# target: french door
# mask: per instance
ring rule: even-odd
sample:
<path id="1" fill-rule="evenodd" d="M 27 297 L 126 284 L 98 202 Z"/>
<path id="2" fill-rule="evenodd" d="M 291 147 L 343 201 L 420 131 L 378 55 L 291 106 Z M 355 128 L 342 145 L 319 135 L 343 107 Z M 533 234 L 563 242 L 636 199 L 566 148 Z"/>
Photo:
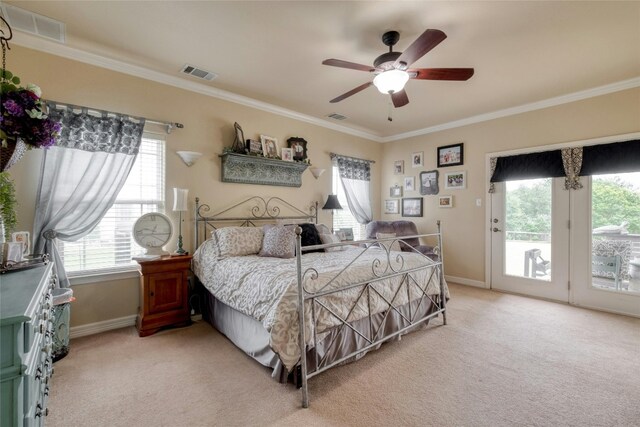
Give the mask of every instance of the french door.
<path id="1" fill-rule="evenodd" d="M 542 298 L 565 302 L 569 302 L 569 201 L 563 188 L 564 180 L 560 178 L 545 178 L 495 183 L 496 191 L 492 194 L 491 217 L 490 229 L 492 254 L 491 271 L 491 288 L 499 290 L 524 294 Z"/>
<path id="2" fill-rule="evenodd" d="M 491 197 L 490 233 L 491 237 L 491 287 L 498 290 L 522 294 L 640 317 L 640 198 L 640 173 L 606 175 L 581 178 L 584 189 L 565 191 L 563 178 L 549 178 L 495 183 L 496 191 Z"/>

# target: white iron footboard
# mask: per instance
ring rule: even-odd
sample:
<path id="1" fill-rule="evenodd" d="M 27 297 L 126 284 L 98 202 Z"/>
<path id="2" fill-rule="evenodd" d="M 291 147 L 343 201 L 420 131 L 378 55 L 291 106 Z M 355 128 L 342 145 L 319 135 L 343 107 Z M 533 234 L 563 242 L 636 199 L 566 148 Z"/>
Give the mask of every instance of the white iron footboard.
<path id="1" fill-rule="evenodd" d="M 411 329 L 441 314 L 443 315 L 443 325 L 446 325 L 446 296 L 444 282 L 442 254 L 442 238 L 440 221 L 437 221 L 437 233 L 422 235 L 396 237 L 356 242 L 327 244 L 301 247 L 301 227 L 296 227 L 297 241 L 297 275 L 300 336 L 302 406 L 307 408 L 309 403 L 307 381 L 312 377 Z M 319 289 L 310 292 L 305 286 L 305 279 L 313 280 L 318 277 L 318 273 L 312 266 L 303 270 L 301 254 L 306 251 L 342 246 L 359 242 L 364 246 L 361 253 L 333 278 Z M 338 323 L 337 328 L 347 328 L 366 342 L 365 346 L 329 363 L 318 355 L 318 329 L 316 308 L 326 310 Z M 381 252 L 386 261 L 376 257 L 371 266 L 373 277 L 365 281 L 341 285 L 336 289 L 326 289 L 365 252 L 372 248 L 372 244 L 384 242 L 388 245 Z M 436 236 L 438 243 L 435 251 L 439 258 L 433 260 L 414 250 L 410 252 L 420 254 L 431 262 L 416 267 L 405 267 L 403 256 L 408 252 L 391 252 L 389 249 L 394 241 L 403 246 L 410 248 L 405 239 Z M 347 291 L 361 287 L 355 302 L 348 301 L 348 313 L 345 317 L 338 314 L 322 302 L 322 297 Z M 349 317 L 362 298 L 366 298 L 366 315 L 369 325 L 368 331 L 363 332 L 352 326 Z M 312 337 L 311 342 L 315 349 L 315 358 L 314 369 L 310 372 L 308 368 L 307 357 L 306 317 L 304 307 L 308 302 L 311 306 Z M 373 285 L 381 281 L 400 277 L 400 284 L 390 300 L 380 293 Z M 382 299 L 388 306 L 384 313 L 384 317 L 377 330 L 374 326 L 373 316 L 381 312 L 372 313 L 371 298 L 373 294 Z M 393 310 L 404 320 L 406 326 L 387 334 L 383 330 L 384 321 Z M 402 291 L 407 291 L 408 314 L 400 311 L 394 304 Z M 435 274 L 439 279 L 440 291 L 438 295 L 427 295 L 427 286 Z M 418 292 L 419 300 L 412 314 L 410 288 Z M 434 306 L 433 310 L 428 310 L 421 314 L 418 309 L 426 298 Z M 424 285 L 416 282 L 416 273 L 424 270 L 426 279 Z M 329 349 L 334 343 L 337 333 L 329 344 Z"/>

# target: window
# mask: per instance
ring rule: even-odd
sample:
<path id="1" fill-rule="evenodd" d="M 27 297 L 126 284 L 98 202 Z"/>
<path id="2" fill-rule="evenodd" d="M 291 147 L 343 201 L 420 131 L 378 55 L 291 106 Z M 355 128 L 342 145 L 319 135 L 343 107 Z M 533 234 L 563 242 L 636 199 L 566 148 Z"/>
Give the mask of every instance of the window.
<path id="1" fill-rule="evenodd" d="M 164 193 L 165 163 L 165 141 L 156 135 L 144 134 L 138 155 L 130 173 L 114 204 L 96 227 L 90 234 L 75 242 L 58 242 L 65 269 L 70 275 L 104 273 L 131 269 L 131 266 L 136 265 L 130 258 L 145 251 L 132 240 L 132 228 L 136 219 L 145 213 L 157 211 L 163 212 L 165 207 Z"/>
<path id="2" fill-rule="evenodd" d="M 345 192 L 340 179 L 338 166 L 334 165 L 332 169 L 333 173 L 332 181 L 333 185 L 333 194 L 336 194 L 340 203 L 343 208 L 342 210 L 335 210 L 333 218 L 333 227 L 334 231 L 343 228 L 350 228 L 353 230 L 354 240 L 363 240 L 366 236 L 365 229 L 365 225 L 358 223 L 354 216 L 352 214 L 349 209 Z"/>

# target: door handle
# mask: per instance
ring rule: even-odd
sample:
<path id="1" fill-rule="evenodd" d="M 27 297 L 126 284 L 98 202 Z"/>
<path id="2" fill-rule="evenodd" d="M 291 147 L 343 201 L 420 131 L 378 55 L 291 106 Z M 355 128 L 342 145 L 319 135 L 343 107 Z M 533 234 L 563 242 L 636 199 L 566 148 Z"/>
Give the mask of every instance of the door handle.
<path id="1" fill-rule="evenodd" d="M 495 227 L 491 230 L 494 232 L 500 232 L 503 230 L 501 230 L 496 227 Z"/>

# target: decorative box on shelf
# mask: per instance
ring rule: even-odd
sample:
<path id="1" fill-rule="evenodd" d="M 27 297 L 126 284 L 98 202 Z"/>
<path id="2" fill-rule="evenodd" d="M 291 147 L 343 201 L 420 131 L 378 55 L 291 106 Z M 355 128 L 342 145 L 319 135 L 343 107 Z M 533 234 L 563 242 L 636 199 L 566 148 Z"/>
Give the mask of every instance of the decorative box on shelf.
<path id="1" fill-rule="evenodd" d="M 222 163 L 221 172 L 221 178 L 222 182 L 296 187 L 302 186 L 302 174 L 308 167 L 307 163 L 294 162 L 255 156 L 232 153 L 225 153 L 220 155 Z"/>

